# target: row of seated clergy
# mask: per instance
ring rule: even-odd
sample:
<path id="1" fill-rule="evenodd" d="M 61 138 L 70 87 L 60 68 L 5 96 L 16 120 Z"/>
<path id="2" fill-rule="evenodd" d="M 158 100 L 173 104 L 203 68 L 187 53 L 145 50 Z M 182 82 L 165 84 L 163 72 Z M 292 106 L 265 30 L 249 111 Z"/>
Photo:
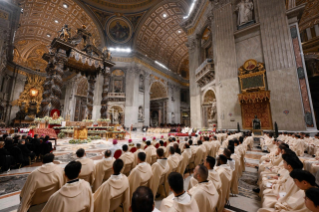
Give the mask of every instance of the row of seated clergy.
<path id="1" fill-rule="evenodd" d="M 304 198 L 299 198 L 304 196 L 304 191 L 298 190 L 301 189 L 298 184 L 295 176 L 303 175 L 305 174 L 309 176 L 307 171 L 302 171 L 303 165 L 296 153 L 289 149 L 289 146 L 278 141 L 275 145 L 277 146 L 277 155 L 281 154 L 284 161 L 277 166 L 273 166 L 270 161 L 268 163 L 266 158 L 267 167 L 267 171 L 266 169 L 260 173 L 259 178 L 263 179 L 259 179 L 260 191 L 259 193 L 262 198 L 262 207 L 258 212 L 269 211 L 308 211 L 304 204 Z M 313 176 L 313 182 L 315 182 L 315 178 Z"/>
<path id="2" fill-rule="evenodd" d="M 149 181 L 149 185 L 152 189 L 155 195 L 157 194 L 157 190 L 160 189 L 159 193 L 164 193 L 163 197 L 167 196 L 168 192 L 167 190 L 164 190 L 167 176 L 168 174 L 168 169 L 170 169 L 169 163 L 167 161 L 164 157 L 164 152 L 162 147 L 157 150 L 157 157 L 159 158 L 155 164 L 153 164 L 152 169 L 153 177 L 149 176 L 150 180 Z M 112 162 L 114 161 L 113 157 L 108 157 L 111 155 L 111 151 L 105 151 L 105 159 L 97 163 L 95 167 L 94 174 L 95 180 L 93 186 L 93 191 L 96 191 L 100 187 L 103 182 L 109 178 L 111 166 Z M 186 167 L 189 163 L 188 159 L 192 156 L 192 152 L 187 143 L 182 156 L 177 154 L 171 150 L 171 157 L 174 158 L 173 156 L 178 157 L 183 159 L 178 167 L 182 166 Z M 139 166 L 132 170 L 132 175 L 128 178 L 132 177 L 133 181 L 131 182 L 135 182 L 138 177 L 143 175 L 134 173 L 141 171 L 140 168 L 142 166 Z M 85 153 L 83 149 L 77 153 L 78 156 L 82 156 L 79 161 L 83 161 L 85 158 Z M 217 139 L 215 142 L 209 142 L 213 148 L 218 143 Z M 146 180 L 141 178 L 141 185 L 146 185 Z M 179 152 L 178 145 L 174 145 L 174 151 Z M 85 165 L 90 163 L 86 163 L 81 167 L 85 169 Z M 139 158 L 139 164 L 143 160 Z M 143 153 L 143 149 L 139 152 Z M 185 173 L 181 170 L 181 174 Z M 188 142 L 191 144 L 191 141 Z M 227 193 L 227 190 L 224 192 Z M 228 193 L 229 195 L 229 188 Z"/>

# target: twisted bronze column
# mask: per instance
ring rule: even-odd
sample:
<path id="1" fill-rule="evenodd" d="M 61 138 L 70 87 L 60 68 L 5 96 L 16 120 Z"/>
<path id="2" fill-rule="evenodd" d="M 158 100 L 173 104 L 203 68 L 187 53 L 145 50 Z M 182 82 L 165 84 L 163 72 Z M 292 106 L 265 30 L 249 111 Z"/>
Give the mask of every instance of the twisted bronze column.
<path id="1" fill-rule="evenodd" d="M 95 76 L 90 75 L 88 78 L 89 87 L 88 90 L 88 101 L 87 105 L 88 111 L 88 117 L 87 117 L 88 119 L 92 119 L 93 105 L 94 91 L 95 85 L 96 79 L 95 81 Z"/>

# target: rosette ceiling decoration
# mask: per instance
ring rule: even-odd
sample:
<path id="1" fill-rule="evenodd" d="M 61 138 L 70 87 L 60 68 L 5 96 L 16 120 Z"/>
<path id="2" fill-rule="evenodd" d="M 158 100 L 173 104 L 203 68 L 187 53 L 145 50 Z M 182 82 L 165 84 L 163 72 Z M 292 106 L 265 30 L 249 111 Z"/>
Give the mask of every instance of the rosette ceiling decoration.
<path id="1" fill-rule="evenodd" d="M 32 69 L 45 72 L 46 63 L 42 58 L 43 53 L 47 53 L 49 51 L 48 47 L 52 40 L 59 35 L 56 34 L 66 23 L 71 30 L 71 35 L 76 34 L 75 30 L 85 24 L 88 31 L 92 32 L 94 44 L 101 49 L 106 46 L 111 47 L 128 48 L 142 56 L 161 63 L 173 72 L 181 74 L 186 78 L 188 78 L 188 57 L 188 50 L 186 46 L 187 36 L 180 26 L 184 16 L 188 15 L 190 5 L 193 0 L 86 0 L 20 0 L 20 5 L 23 11 L 20 20 L 20 26 L 16 33 L 15 40 L 14 61 L 19 64 Z"/>

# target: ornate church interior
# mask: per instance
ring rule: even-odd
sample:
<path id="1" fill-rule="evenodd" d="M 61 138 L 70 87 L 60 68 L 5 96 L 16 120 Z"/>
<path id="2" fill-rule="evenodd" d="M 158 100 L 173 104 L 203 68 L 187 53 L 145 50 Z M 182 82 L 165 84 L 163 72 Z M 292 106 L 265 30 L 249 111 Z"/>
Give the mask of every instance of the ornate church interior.
<path id="1" fill-rule="evenodd" d="M 27 0 L 0 0 L 0 212 L 50 211 L 81 212 L 119 211 L 148 212 L 211 212 L 277 212 L 282 211 L 319 212 L 319 78 L 319 0 Z"/>

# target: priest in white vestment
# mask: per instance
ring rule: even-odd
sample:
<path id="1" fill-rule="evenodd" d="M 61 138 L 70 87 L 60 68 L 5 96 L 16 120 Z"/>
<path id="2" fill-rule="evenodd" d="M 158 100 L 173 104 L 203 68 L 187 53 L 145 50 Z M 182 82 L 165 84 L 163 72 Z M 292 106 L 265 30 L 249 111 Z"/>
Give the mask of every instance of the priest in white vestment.
<path id="1" fill-rule="evenodd" d="M 155 197 L 154 197 L 151 189 L 147 187 L 143 186 L 139 186 L 134 192 L 132 198 L 132 203 L 130 209 L 130 211 L 135 212 L 142 212 L 140 211 L 147 212 L 160 212 L 159 210 L 155 208 Z"/>
<path id="2" fill-rule="evenodd" d="M 216 211 L 219 198 L 219 195 L 215 188 L 215 187 L 213 183 L 214 182 L 208 181 L 208 169 L 203 165 L 197 165 L 194 171 L 194 177 L 198 182 L 199 183 L 187 192 L 191 195 L 191 197 L 195 199 L 199 208 L 199 211 Z"/>
<path id="3" fill-rule="evenodd" d="M 94 212 L 94 202 L 91 188 L 89 183 L 84 180 L 78 178 L 79 174 L 81 171 L 82 164 L 78 161 L 72 161 L 68 164 L 67 164 L 64 170 L 65 176 L 67 179 L 67 183 L 51 196 L 42 211 L 43 212 Z"/>
<path id="4" fill-rule="evenodd" d="M 121 148 L 122 147 L 118 145 L 118 142 L 115 138 L 112 143 L 113 143 L 113 146 L 109 149 L 112 153 L 112 157 L 114 157 L 114 152 L 115 154 L 116 150 L 120 150 Z"/>
<path id="5" fill-rule="evenodd" d="M 184 191 L 183 178 L 181 174 L 176 172 L 171 172 L 168 176 L 169 187 L 172 192 L 172 194 L 167 197 L 168 198 L 163 199 L 161 204 L 160 211 L 163 212 L 199 212 L 199 209 L 196 200 L 190 196 L 187 192 Z"/>
<path id="6" fill-rule="evenodd" d="M 310 212 L 308 208 L 306 207 L 305 202 L 305 191 L 311 188 L 318 188 L 315 181 L 316 180 L 314 176 L 309 172 L 304 170 L 296 169 L 291 172 L 290 171 L 290 175 L 294 180 L 295 185 L 300 189 L 300 190 L 291 195 L 286 197 L 284 201 L 283 199 L 278 200 L 276 204 L 275 203 L 275 208 L 265 208 L 259 209 L 259 211 L 257 212 L 275 212 L 284 211 L 305 212 Z"/>
<path id="7" fill-rule="evenodd" d="M 147 146 L 145 150 L 146 156 L 146 162 L 150 164 L 152 164 L 152 162 L 155 162 L 151 159 L 155 157 L 156 157 L 156 148 L 152 145 L 150 141 L 147 141 L 146 144 Z"/>
<path id="8" fill-rule="evenodd" d="M 138 143 L 136 145 L 137 150 L 133 153 L 134 155 L 134 166 L 133 164 L 134 168 L 138 163 L 138 153 L 140 152 L 144 152 L 145 154 L 145 150 L 143 150 L 141 145 L 142 144 Z"/>
<path id="9" fill-rule="evenodd" d="M 21 201 L 17 212 L 27 212 L 31 205 L 34 201 L 43 203 L 48 202 L 49 196 L 43 196 L 43 199 L 39 199 L 35 200 L 33 199 L 36 192 L 42 189 L 45 190 L 49 186 L 55 187 L 55 190 L 52 191 L 52 193 L 56 192 L 59 189 L 64 185 L 64 172 L 63 168 L 53 163 L 54 159 L 54 156 L 51 152 L 43 156 L 43 165 L 33 171 L 29 174 L 20 194 L 20 199 Z"/>
<path id="10" fill-rule="evenodd" d="M 224 208 L 224 206 L 229 199 L 231 182 L 232 178 L 232 174 L 233 172 L 229 165 L 227 164 L 227 160 L 226 156 L 220 154 L 217 160 L 217 166 L 215 166 L 215 169 L 219 175 L 221 182 L 221 195 L 218 203 L 218 207 L 217 211 L 220 212 L 222 212 Z"/>
<path id="11" fill-rule="evenodd" d="M 205 160 L 204 161 L 204 165 L 208 170 L 209 174 L 208 179 L 210 181 L 214 184 L 215 188 L 220 196 L 221 196 L 221 187 L 222 189 L 221 185 L 222 185 L 220 177 L 217 171 L 215 170 L 214 169 L 216 161 L 215 158 L 211 157 L 212 156 L 207 156 Z M 189 189 L 190 189 L 198 184 L 198 182 L 193 176 L 190 180 L 189 185 Z"/>
<path id="12" fill-rule="evenodd" d="M 130 171 L 133 169 L 134 159 L 134 154 L 129 151 L 128 152 L 128 147 L 126 144 L 122 146 L 122 150 L 123 152 L 121 156 L 120 155 L 120 159 L 122 159 L 124 163 L 124 166 L 121 172 L 122 173 L 126 175 L 127 176 L 128 176 Z"/>
<path id="13" fill-rule="evenodd" d="M 149 187 L 150 183 L 150 180 L 153 174 L 151 165 L 145 162 L 146 156 L 147 155 L 143 152 L 139 152 L 141 153 L 138 153 L 138 164 L 131 172 L 128 178 L 130 187 L 130 198 L 131 200 L 134 191 L 140 186 L 145 186 Z"/>
<path id="14" fill-rule="evenodd" d="M 305 204 L 308 209 L 313 212 L 319 212 L 319 188 L 311 188 L 305 191 Z"/>
<path id="15" fill-rule="evenodd" d="M 115 160 L 114 157 L 110 156 L 112 155 L 112 152 L 110 150 L 106 150 L 104 154 L 104 158 L 95 165 L 95 174 L 94 172 L 95 180 L 93 186 L 93 192 L 95 192 L 102 184 L 105 181 L 110 177 L 113 171 L 112 170 L 113 164 Z"/>
<path id="16" fill-rule="evenodd" d="M 129 211 L 130 201 L 130 188 L 128 178 L 123 174 L 121 174 L 121 170 L 122 170 L 124 166 L 124 162 L 120 159 L 117 159 L 113 164 L 113 173 L 109 179 L 102 184 L 94 194 L 94 212 L 111 212 L 112 206 L 114 211 L 116 209 L 114 205 L 111 204 L 115 202 L 114 200 L 113 202 L 113 198 L 117 197 L 121 195 L 123 195 L 122 196 L 120 204 L 122 205 L 123 209 L 124 212 L 128 212 Z M 119 207 L 120 205 L 116 206 Z"/>
<path id="17" fill-rule="evenodd" d="M 287 197 L 294 195 L 299 189 L 294 183 L 294 180 L 289 176 L 286 182 L 285 182 L 281 185 L 272 184 L 270 189 L 267 189 L 263 191 L 263 197 L 262 208 L 274 208 L 276 202 L 281 201 L 283 202 L 286 201 Z M 284 165 L 285 169 L 289 171 L 289 173 L 294 170 L 296 169 L 300 169 L 304 168 L 302 163 L 296 155 L 295 153 L 290 153 L 292 154 L 285 154 L 283 155 Z M 286 195 L 281 195 L 281 194 L 285 194 Z"/>
<path id="18" fill-rule="evenodd" d="M 95 168 L 94 161 L 91 159 L 86 157 L 86 155 L 85 150 L 81 148 L 82 149 L 77 150 L 76 154 L 78 158 L 77 161 L 81 162 L 82 166 L 81 173 L 80 172 L 79 178 L 87 181 L 91 185 L 93 185 L 95 178 L 94 174 L 95 172 Z"/>
<path id="19" fill-rule="evenodd" d="M 153 192 L 154 198 L 155 198 L 158 191 L 163 196 L 165 196 L 165 191 L 164 193 L 165 188 L 165 184 L 168 172 L 170 168 L 166 158 L 164 156 L 164 151 L 161 149 L 157 149 L 157 162 L 155 162 L 152 166 L 152 171 L 153 175 L 150 181 L 150 187 Z M 160 188 L 161 190 L 158 189 Z"/>

